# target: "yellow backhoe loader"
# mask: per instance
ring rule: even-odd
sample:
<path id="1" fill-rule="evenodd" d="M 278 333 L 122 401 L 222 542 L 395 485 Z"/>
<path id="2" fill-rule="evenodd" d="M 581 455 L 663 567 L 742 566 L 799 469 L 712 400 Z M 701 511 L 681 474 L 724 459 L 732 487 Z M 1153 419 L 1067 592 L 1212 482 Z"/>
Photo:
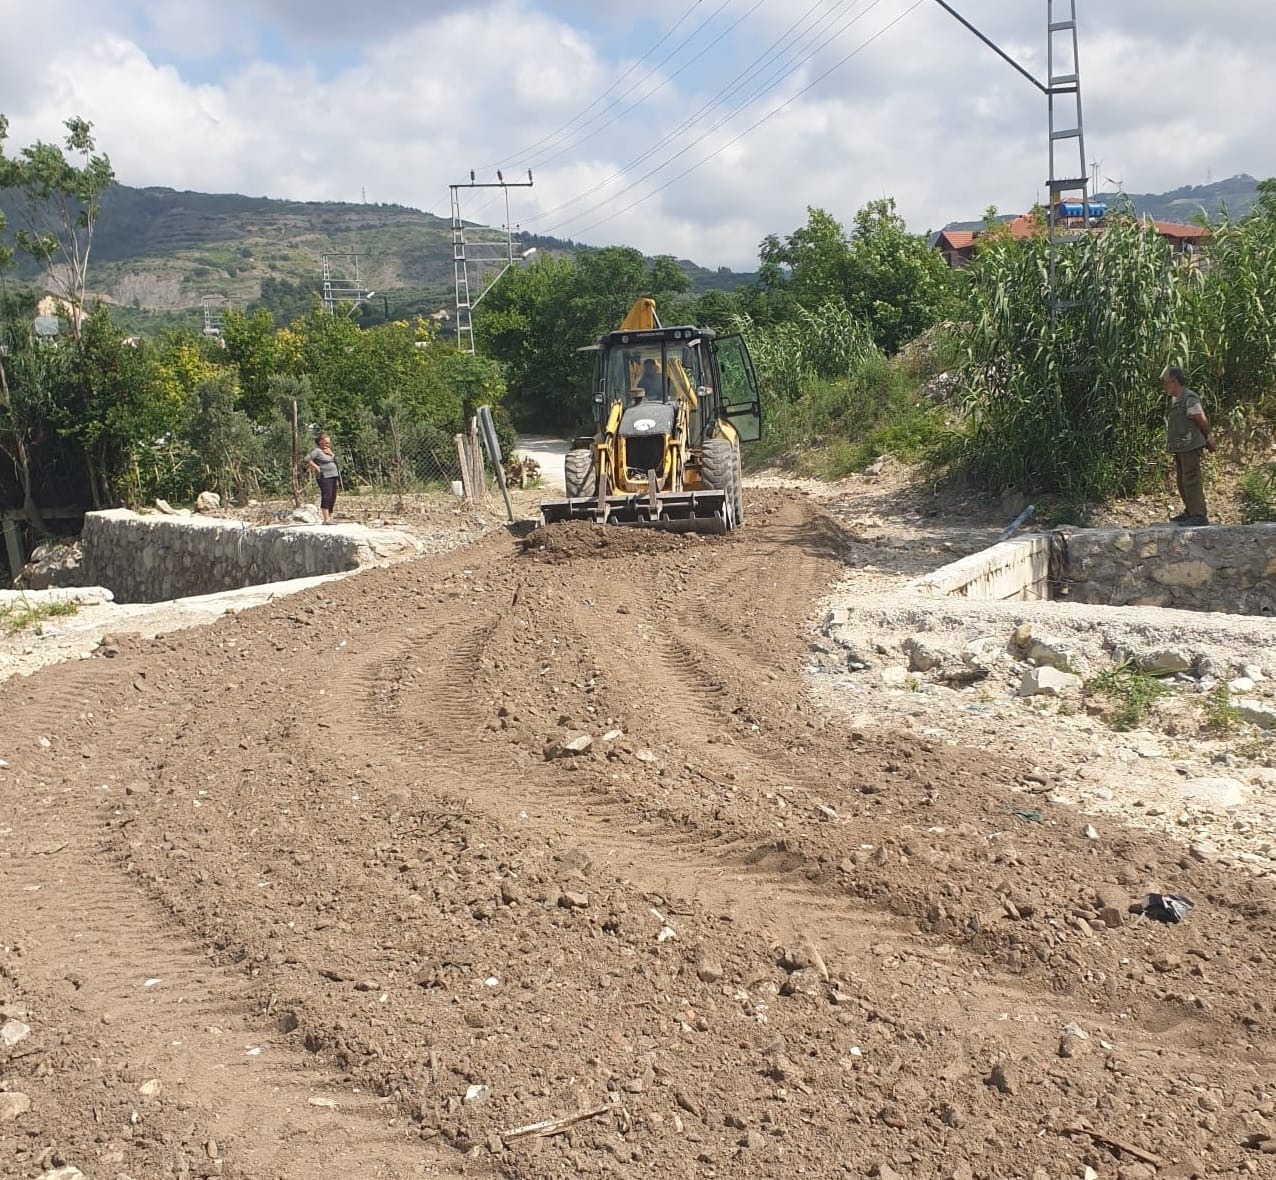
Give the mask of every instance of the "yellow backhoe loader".
<path id="1" fill-rule="evenodd" d="M 740 526 L 744 518 L 740 444 L 761 436 L 761 410 L 755 373 L 743 339 L 689 326 L 661 327 L 653 300 L 644 297 L 635 302 L 617 330 L 602 337 L 598 343 L 595 384 L 596 434 L 576 438 L 565 459 L 566 499 L 541 503 L 542 521 L 582 520 L 721 534 Z"/>

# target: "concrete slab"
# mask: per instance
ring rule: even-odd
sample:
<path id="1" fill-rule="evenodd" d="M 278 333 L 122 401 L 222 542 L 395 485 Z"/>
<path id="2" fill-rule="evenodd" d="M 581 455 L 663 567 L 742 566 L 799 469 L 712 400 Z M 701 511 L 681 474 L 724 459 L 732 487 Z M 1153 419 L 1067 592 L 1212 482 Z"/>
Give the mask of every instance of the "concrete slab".
<path id="1" fill-rule="evenodd" d="M 1018 600 L 1039 600 L 1049 598 L 1049 536 L 1042 534 L 1035 534 L 999 543 L 946 565 L 930 574 L 912 581 L 906 589 L 929 596 L 1001 601 Z"/>

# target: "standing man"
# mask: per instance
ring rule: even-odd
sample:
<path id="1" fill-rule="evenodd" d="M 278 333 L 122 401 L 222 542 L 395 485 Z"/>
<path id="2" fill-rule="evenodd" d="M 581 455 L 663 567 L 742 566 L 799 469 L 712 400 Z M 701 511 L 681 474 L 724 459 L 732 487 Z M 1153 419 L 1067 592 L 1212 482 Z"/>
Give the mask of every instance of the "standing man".
<path id="1" fill-rule="evenodd" d="M 1172 518 L 1172 523 L 1187 526 L 1209 525 L 1203 485 L 1202 462 L 1204 451 L 1214 451 L 1214 444 L 1210 438 L 1210 425 L 1198 396 L 1186 387 L 1185 373 L 1181 367 L 1171 365 L 1162 373 L 1162 386 L 1171 403 L 1167 421 L 1167 446 L 1175 461 L 1177 488 L 1187 511 Z"/>

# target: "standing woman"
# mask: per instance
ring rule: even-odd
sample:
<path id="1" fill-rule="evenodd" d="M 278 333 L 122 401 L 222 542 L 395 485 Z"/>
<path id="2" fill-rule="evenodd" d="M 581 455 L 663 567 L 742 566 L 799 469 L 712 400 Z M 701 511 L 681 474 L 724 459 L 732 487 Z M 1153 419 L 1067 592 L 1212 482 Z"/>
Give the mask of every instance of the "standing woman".
<path id="1" fill-rule="evenodd" d="M 315 472 L 320 492 L 320 506 L 322 514 L 322 524 L 329 525 L 333 523 L 332 515 L 335 504 L 339 472 L 328 434 L 321 431 L 315 438 L 316 446 L 306 457 L 306 463 Z"/>

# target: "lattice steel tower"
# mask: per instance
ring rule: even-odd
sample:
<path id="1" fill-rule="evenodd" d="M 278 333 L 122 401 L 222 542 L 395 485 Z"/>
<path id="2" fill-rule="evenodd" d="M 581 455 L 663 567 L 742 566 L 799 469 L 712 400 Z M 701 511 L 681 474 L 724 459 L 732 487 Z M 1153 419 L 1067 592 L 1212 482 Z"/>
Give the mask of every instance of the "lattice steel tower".
<path id="1" fill-rule="evenodd" d="M 219 295 L 207 295 L 202 298 L 202 306 L 204 322 L 203 333 L 204 337 L 221 337 L 224 323 L 224 315 L 232 306 L 226 297 Z"/>
<path id="2" fill-rule="evenodd" d="M 322 254 L 322 297 L 325 310 L 333 315 L 343 303 L 349 303 L 347 314 L 351 314 L 360 306 L 368 301 L 375 292 L 364 289 L 360 277 L 360 255 L 356 253 L 333 253 Z"/>
<path id="3" fill-rule="evenodd" d="M 1056 273 L 1060 246 L 1083 239 L 1092 229 L 1095 220 L 1086 165 L 1076 10 L 1076 0 L 1047 0 L 1047 82 L 1042 82 L 954 8 L 947 0 L 934 1 L 1047 97 L 1049 158 L 1048 201 L 1049 263 L 1047 293 L 1051 318 L 1056 319 L 1062 310 L 1084 306 L 1090 312 L 1094 302 L 1059 299 Z M 1068 205 L 1079 205 L 1079 216 L 1073 218 L 1062 213 L 1066 197 Z"/>
<path id="4" fill-rule="evenodd" d="M 471 301 L 470 291 L 470 265 L 475 264 L 480 277 L 483 269 L 502 264 L 492 284 L 519 260 L 514 253 L 513 227 L 511 222 L 509 189 L 533 186 L 532 172 L 528 169 L 526 181 L 507 182 L 498 170 L 496 182 L 477 182 L 472 170 L 469 182 L 450 185 L 453 247 L 457 348 L 474 355 L 473 310 L 491 287 L 492 283 Z M 504 240 L 481 242 L 468 240 L 461 209 L 460 189 L 498 188 L 503 190 L 505 206 Z M 524 257 L 534 252 L 529 250 Z"/>
<path id="5" fill-rule="evenodd" d="M 1089 232 L 1094 220 L 1090 197 L 1090 183 L 1086 163 L 1076 11 L 1076 0 L 1047 0 L 1048 35 L 1046 92 L 1049 116 L 1049 275 L 1050 309 L 1052 317 L 1078 302 L 1059 300 L 1056 277 L 1058 246 L 1077 240 Z M 1080 227 L 1061 213 L 1065 202 L 1079 205 L 1081 210 Z"/>

